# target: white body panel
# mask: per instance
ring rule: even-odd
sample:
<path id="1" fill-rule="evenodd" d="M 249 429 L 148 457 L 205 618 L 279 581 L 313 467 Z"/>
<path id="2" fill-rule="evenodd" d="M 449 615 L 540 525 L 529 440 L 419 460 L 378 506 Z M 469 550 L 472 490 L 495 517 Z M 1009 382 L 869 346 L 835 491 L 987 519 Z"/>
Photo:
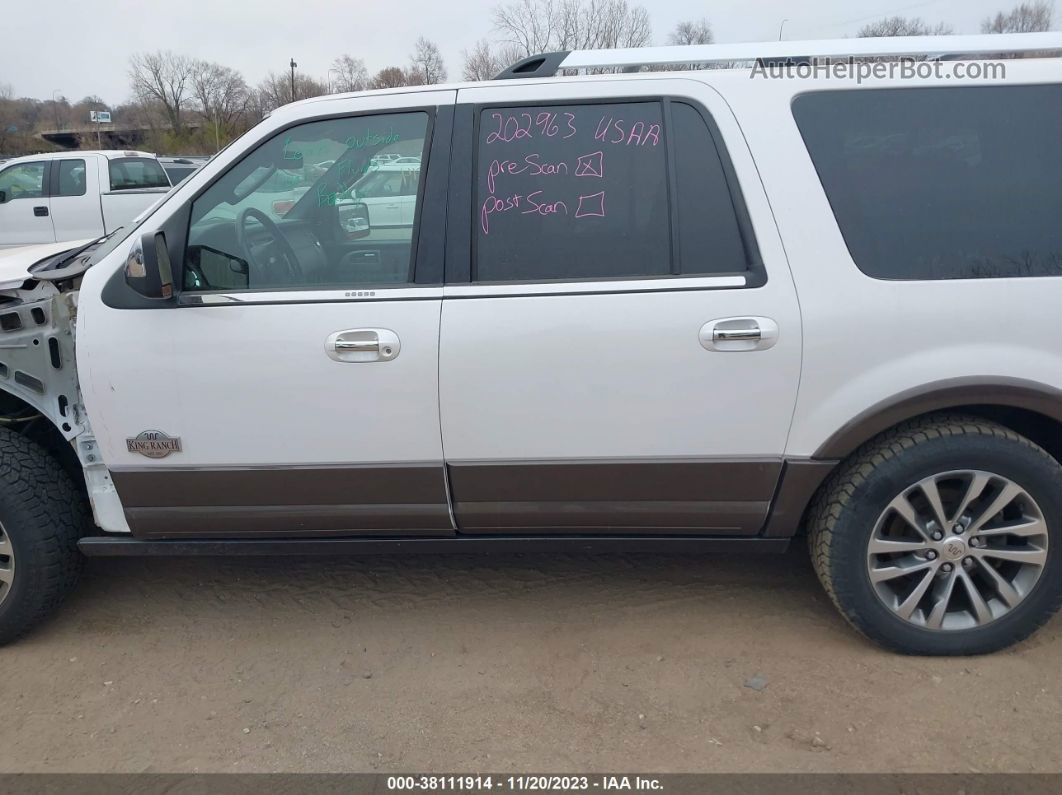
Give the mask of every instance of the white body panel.
<path id="1" fill-rule="evenodd" d="M 52 196 L 50 200 L 51 215 L 57 241 L 98 237 L 110 230 L 105 227 L 101 208 L 103 185 L 109 187 L 109 178 L 106 159 L 96 155 L 89 155 L 82 158 L 76 153 L 70 153 L 67 158 L 74 160 L 81 159 L 85 161 L 85 194 L 78 196 Z"/>
<path id="2" fill-rule="evenodd" d="M 78 320 L 78 364 L 85 402 L 98 430 L 102 455 L 109 468 L 242 466 L 255 467 L 442 461 L 437 402 L 438 331 L 442 289 L 403 288 L 375 291 L 375 300 L 355 300 L 341 292 L 305 291 L 254 296 L 275 304 L 229 304 L 130 311 L 105 307 L 100 294 L 107 279 L 121 268 L 134 239 L 130 237 L 87 275 L 82 286 L 82 308 Z M 182 183 L 148 219 L 160 223 L 247 152 L 299 114 L 285 108 L 258 127 L 238 148 L 227 151 Z M 358 328 L 392 329 L 401 341 L 401 354 L 391 361 L 366 363 L 337 362 L 327 355 L 324 342 L 335 332 Z M 454 103 L 454 91 L 436 91 L 419 95 L 330 100 L 325 114 Z M 172 426 L 158 429 L 184 440 L 180 459 L 150 460 L 126 450 L 125 439 L 162 423 Z"/>
<path id="3" fill-rule="evenodd" d="M 687 97 L 704 105 L 715 119 L 741 182 L 768 277 L 765 286 L 751 289 L 721 289 L 735 279 L 694 277 L 613 282 L 537 285 L 532 296 L 512 297 L 512 292 L 528 292 L 525 285 L 448 287 L 445 294 L 462 300 L 444 300 L 440 396 L 445 451 L 449 460 L 681 457 L 782 456 L 799 381 L 801 340 L 800 315 L 785 256 L 753 162 L 732 114 L 715 91 L 695 80 L 660 78 L 651 80 L 548 83 L 528 86 L 518 93 L 521 101 L 575 103 L 584 98 L 656 95 Z M 781 329 L 777 344 L 768 350 L 736 354 L 707 351 L 697 336 L 704 323 L 721 318 L 758 315 L 772 318 Z M 504 84 L 461 91 L 459 102 L 504 104 L 514 93 Z M 566 295 L 573 289 L 594 289 L 605 294 Z"/>
<path id="4" fill-rule="evenodd" d="M 750 81 L 746 73 L 720 73 L 713 81 L 735 112 L 753 151 L 789 258 L 800 299 L 804 329 L 804 355 L 799 396 L 787 453 L 799 457 L 813 455 L 837 430 L 872 407 L 906 391 L 957 377 L 1019 378 L 1062 389 L 1062 319 L 1057 308 L 1062 298 L 1062 277 L 949 280 L 888 281 L 867 277 L 853 262 L 790 110 L 792 96 L 802 90 L 846 89 L 863 90 L 885 87 L 960 85 L 946 73 L 941 78 L 922 80 L 771 80 Z M 1006 61 L 1007 80 L 964 80 L 961 85 L 1062 83 L 1062 59 Z"/>

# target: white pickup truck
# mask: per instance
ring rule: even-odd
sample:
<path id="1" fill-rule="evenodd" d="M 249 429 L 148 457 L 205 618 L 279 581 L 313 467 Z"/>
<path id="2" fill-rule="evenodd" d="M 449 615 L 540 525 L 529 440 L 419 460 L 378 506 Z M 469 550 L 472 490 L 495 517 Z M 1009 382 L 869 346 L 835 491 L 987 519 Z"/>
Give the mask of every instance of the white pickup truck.
<path id="1" fill-rule="evenodd" d="M 60 242 L 98 237 L 126 224 L 152 206 L 171 189 L 170 181 L 155 155 L 137 151 L 72 151 L 28 156 L 9 160 L 0 167 L 0 247 L 38 243 Z"/>

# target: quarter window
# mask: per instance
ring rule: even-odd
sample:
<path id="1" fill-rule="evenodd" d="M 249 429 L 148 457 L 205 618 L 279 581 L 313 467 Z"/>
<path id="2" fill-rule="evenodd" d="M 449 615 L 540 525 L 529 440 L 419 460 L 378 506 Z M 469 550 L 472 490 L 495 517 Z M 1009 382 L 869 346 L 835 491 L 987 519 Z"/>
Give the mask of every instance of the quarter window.
<path id="1" fill-rule="evenodd" d="M 744 273 L 749 262 L 724 169 L 713 135 L 699 110 L 688 104 L 665 100 L 622 103 L 495 108 L 483 109 L 478 118 L 474 279 L 483 282 L 665 277 L 677 275 Z"/>
<path id="2" fill-rule="evenodd" d="M 47 165 L 43 162 L 33 162 L 12 166 L 0 172 L 0 190 L 5 192 L 7 200 L 34 198 L 41 198 L 44 194 L 44 176 Z"/>
<path id="3" fill-rule="evenodd" d="M 875 278 L 918 280 L 1062 275 L 1062 85 L 889 89 L 825 92 L 803 95 L 793 103 L 794 115 L 852 258 L 861 271 Z"/>
<path id="4" fill-rule="evenodd" d="M 271 289 L 289 287 L 317 288 L 405 284 L 412 281 L 412 255 L 420 188 L 421 160 L 425 158 L 429 116 L 423 112 L 351 117 L 311 122 L 286 130 L 259 146 L 214 183 L 192 205 L 185 265 L 184 289 L 188 291 Z"/>

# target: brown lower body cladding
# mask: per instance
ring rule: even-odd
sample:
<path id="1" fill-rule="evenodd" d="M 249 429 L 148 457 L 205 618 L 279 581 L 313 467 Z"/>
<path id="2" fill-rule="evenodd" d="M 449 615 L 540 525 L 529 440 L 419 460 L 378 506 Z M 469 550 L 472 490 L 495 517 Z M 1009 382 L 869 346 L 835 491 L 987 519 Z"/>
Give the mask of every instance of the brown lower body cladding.
<path id="1" fill-rule="evenodd" d="M 786 494 L 778 485 L 783 470 L 795 467 L 779 459 L 685 460 L 609 460 L 452 463 L 445 468 L 437 463 L 301 468 L 153 468 L 113 471 L 112 475 L 134 536 L 142 538 L 227 538 L 337 536 L 454 536 L 447 490 L 449 484 L 454 519 L 461 534 L 649 534 L 750 536 L 763 529 L 776 494 L 786 496 L 788 513 L 794 513 L 801 494 Z M 819 465 L 812 477 L 797 477 L 801 492 L 816 485 L 827 470 Z"/>

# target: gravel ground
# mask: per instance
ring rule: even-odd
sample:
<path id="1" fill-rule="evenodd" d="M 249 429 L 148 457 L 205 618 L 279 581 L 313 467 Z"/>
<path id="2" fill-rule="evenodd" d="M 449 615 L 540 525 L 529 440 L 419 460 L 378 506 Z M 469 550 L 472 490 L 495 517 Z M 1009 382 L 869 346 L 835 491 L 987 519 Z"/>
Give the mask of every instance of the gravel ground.
<path id="1" fill-rule="evenodd" d="M 551 771 L 556 772 L 847 771 L 1062 772 L 1062 686 L 1062 621 L 1055 619 L 1028 643 L 988 658 L 912 659 L 881 652 L 847 628 L 819 589 L 801 543 L 785 556 L 716 557 L 564 556 L 90 560 L 84 582 L 54 620 L 0 653 L 0 771 Z"/>

